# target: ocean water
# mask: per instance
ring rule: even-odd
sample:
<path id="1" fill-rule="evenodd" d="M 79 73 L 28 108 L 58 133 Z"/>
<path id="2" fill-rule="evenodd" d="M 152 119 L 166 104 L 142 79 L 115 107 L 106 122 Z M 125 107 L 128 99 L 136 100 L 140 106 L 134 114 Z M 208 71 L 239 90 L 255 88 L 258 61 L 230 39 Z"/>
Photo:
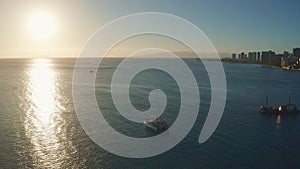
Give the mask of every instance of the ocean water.
<path id="1" fill-rule="evenodd" d="M 260 106 L 265 103 L 265 97 L 269 95 L 269 104 L 276 106 L 287 103 L 288 99 L 300 106 L 300 72 L 293 72 L 256 65 L 223 63 L 227 81 L 227 98 L 225 110 L 221 121 L 215 132 L 209 140 L 202 144 L 198 144 L 198 138 L 210 106 L 210 85 L 207 73 L 200 61 L 192 59 L 185 60 L 195 75 L 198 84 L 201 97 L 200 109 L 196 122 L 188 135 L 174 148 L 157 156 L 141 159 L 133 159 L 121 157 L 110 153 L 98 146 L 86 135 L 77 118 L 72 99 L 72 79 L 75 59 L 0 59 L 0 168 L 209 168 L 213 169 L 224 168 L 270 168 L 274 169 L 299 168 L 300 148 L 300 116 L 290 116 L 282 117 L 280 125 L 276 123 L 276 116 L 262 116 L 258 111 Z M 169 75 L 159 70 L 148 70 L 140 73 L 133 80 L 130 87 L 130 99 L 137 110 L 147 110 L 150 105 L 148 99 L 149 92 L 157 87 L 165 92 L 168 99 L 167 106 L 162 116 L 171 124 L 176 119 L 180 105 L 180 93 L 175 80 Z M 98 104 L 102 111 L 105 118 L 114 129 L 126 135 L 134 137 L 145 137 L 154 136 L 153 132 L 145 129 L 142 124 L 130 122 L 121 116 L 114 106 L 110 92 L 111 77 L 120 59 L 106 59 L 101 65 L 97 72 L 95 92 Z M 79 68 L 89 71 L 88 66 Z"/>

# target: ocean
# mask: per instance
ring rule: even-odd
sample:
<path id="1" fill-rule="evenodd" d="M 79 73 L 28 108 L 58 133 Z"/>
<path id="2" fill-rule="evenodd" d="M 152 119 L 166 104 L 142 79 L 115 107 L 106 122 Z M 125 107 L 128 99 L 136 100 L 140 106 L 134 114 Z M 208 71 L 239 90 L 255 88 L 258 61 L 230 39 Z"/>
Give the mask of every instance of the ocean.
<path id="1" fill-rule="evenodd" d="M 50 59 L 0 59 L 0 168 L 204 168 L 217 169 L 222 168 L 241 169 L 254 168 L 291 169 L 300 167 L 300 148 L 300 116 L 286 116 L 281 118 L 281 123 L 277 124 L 277 116 L 266 116 L 259 113 L 260 106 L 265 104 L 265 98 L 269 95 L 269 104 L 275 106 L 287 104 L 289 98 L 296 104 L 300 106 L 300 72 L 286 71 L 254 64 L 239 64 L 223 63 L 227 82 L 227 95 L 226 106 L 220 124 L 212 136 L 203 144 L 198 144 L 198 138 L 210 108 L 211 93 L 208 75 L 200 60 L 190 59 L 184 60 L 193 72 L 197 81 L 201 99 L 199 112 L 195 124 L 188 134 L 180 143 L 170 150 L 157 156 L 146 158 L 131 158 L 121 157 L 108 152 L 96 144 L 86 135 L 77 118 L 72 100 L 72 81 L 75 59 Z M 166 108 L 162 116 L 171 125 L 175 120 L 180 108 L 180 92 L 174 78 L 162 71 L 151 69 L 140 72 L 132 81 L 130 87 L 130 100 L 136 109 L 144 111 L 150 107 L 148 96 L 152 89 L 158 88 L 165 92 L 168 100 Z M 116 130 L 126 135 L 139 138 L 155 136 L 155 133 L 144 128 L 142 124 L 129 121 L 120 115 L 114 106 L 110 91 L 111 77 L 121 59 L 105 59 L 96 72 L 90 72 L 91 74 L 96 73 L 95 90 L 98 105 L 109 124 Z M 79 68 L 89 71 L 88 67 Z"/>

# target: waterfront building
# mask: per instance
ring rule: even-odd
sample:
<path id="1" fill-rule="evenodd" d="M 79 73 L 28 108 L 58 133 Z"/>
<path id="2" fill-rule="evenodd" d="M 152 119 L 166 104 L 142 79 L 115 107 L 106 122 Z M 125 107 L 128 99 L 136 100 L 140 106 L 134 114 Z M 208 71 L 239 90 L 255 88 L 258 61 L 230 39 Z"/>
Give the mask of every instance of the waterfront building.
<path id="1" fill-rule="evenodd" d="M 253 55 L 252 57 L 252 52 L 248 52 L 248 59 L 251 60 L 252 60 L 252 59 Z"/>
<path id="2" fill-rule="evenodd" d="M 254 52 L 252 53 L 253 57 L 253 61 L 256 61 L 257 59 L 257 57 L 256 52 Z"/>
<path id="3" fill-rule="evenodd" d="M 257 52 L 257 61 L 261 61 L 261 53 L 259 52 Z"/>
<path id="4" fill-rule="evenodd" d="M 299 65 L 299 58 L 294 56 L 289 56 L 291 57 L 282 57 L 281 60 L 281 67 L 285 69 L 291 69 L 294 65 L 296 65 L 294 66 Z"/>
<path id="5" fill-rule="evenodd" d="M 271 62 L 276 63 L 280 63 L 281 61 L 282 56 L 283 58 L 283 54 L 278 54 L 271 57 Z"/>
<path id="6" fill-rule="evenodd" d="M 275 57 L 275 52 L 271 50 L 267 51 L 263 51 L 261 57 L 262 64 L 263 63 L 273 62 L 271 61 L 276 59 L 274 59 Z"/>
<path id="7" fill-rule="evenodd" d="M 234 52 L 232 55 L 232 59 L 235 60 L 236 58 L 236 54 Z"/>
<path id="8" fill-rule="evenodd" d="M 284 51 L 283 53 L 284 57 L 289 57 L 293 55 L 287 51 Z"/>
<path id="9" fill-rule="evenodd" d="M 256 59 L 256 52 L 249 52 L 248 55 L 249 60 L 251 61 L 255 61 Z"/>
<path id="10" fill-rule="evenodd" d="M 238 54 L 238 59 L 241 60 L 246 60 L 247 58 L 247 54 L 243 53 L 245 52 L 240 52 L 242 53 Z"/>
<path id="11" fill-rule="evenodd" d="M 294 48 L 293 51 L 293 55 L 296 57 L 300 57 L 300 48 Z"/>
<path id="12" fill-rule="evenodd" d="M 243 51 L 241 54 L 241 60 L 243 60 L 247 57 L 245 57 L 245 53 Z"/>

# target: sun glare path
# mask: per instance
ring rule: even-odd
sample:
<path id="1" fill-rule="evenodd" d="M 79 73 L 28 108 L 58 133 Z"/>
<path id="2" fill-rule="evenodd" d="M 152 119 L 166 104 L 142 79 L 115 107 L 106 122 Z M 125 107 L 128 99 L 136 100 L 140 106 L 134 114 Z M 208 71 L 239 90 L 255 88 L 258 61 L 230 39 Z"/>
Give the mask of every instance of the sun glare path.
<path id="1" fill-rule="evenodd" d="M 28 111 L 26 113 L 26 117 L 25 124 L 26 134 L 29 138 L 34 147 L 33 146 L 35 154 L 33 155 L 34 161 L 36 161 L 42 166 L 55 165 L 51 167 L 60 168 L 63 158 L 67 156 L 64 148 L 63 148 L 58 134 L 61 129 L 57 124 L 56 120 L 62 120 L 61 111 L 64 110 L 64 106 L 59 102 L 57 94 L 57 75 L 54 69 L 50 66 L 51 62 L 47 59 L 38 58 L 34 60 L 32 65 L 28 71 L 27 95 L 28 103 L 30 103 Z"/>

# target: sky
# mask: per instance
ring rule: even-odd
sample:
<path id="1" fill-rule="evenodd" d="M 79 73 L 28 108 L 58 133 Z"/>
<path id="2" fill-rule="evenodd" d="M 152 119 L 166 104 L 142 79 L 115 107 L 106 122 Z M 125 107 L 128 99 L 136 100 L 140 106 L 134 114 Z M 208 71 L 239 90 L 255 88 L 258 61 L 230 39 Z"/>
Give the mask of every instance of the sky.
<path id="1" fill-rule="evenodd" d="M 300 47 L 300 9 L 299 11 L 300 1 L 296 0 L 197 0 L 192 0 L 188 1 L 180 0 L 87 0 L 53 0 L 49 1 L 31 0 L 12 0 L 8 1 L 2 0 L 0 6 L 0 17 L 1 21 L 0 34 L 0 57 L 63 57 L 78 56 L 82 48 L 91 35 L 102 26 L 113 20 L 126 15 L 141 12 L 160 12 L 173 14 L 183 18 L 191 22 L 204 32 L 212 42 L 219 53 L 245 52 L 252 51 L 274 50 L 277 54 L 287 50 L 291 52 L 293 48 Z M 54 30 L 48 37 L 41 37 L 36 32 L 48 23 L 38 23 L 34 22 L 33 26 L 29 26 L 32 21 L 32 16 L 36 16 L 40 12 L 46 13 L 50 18 Z"/>

